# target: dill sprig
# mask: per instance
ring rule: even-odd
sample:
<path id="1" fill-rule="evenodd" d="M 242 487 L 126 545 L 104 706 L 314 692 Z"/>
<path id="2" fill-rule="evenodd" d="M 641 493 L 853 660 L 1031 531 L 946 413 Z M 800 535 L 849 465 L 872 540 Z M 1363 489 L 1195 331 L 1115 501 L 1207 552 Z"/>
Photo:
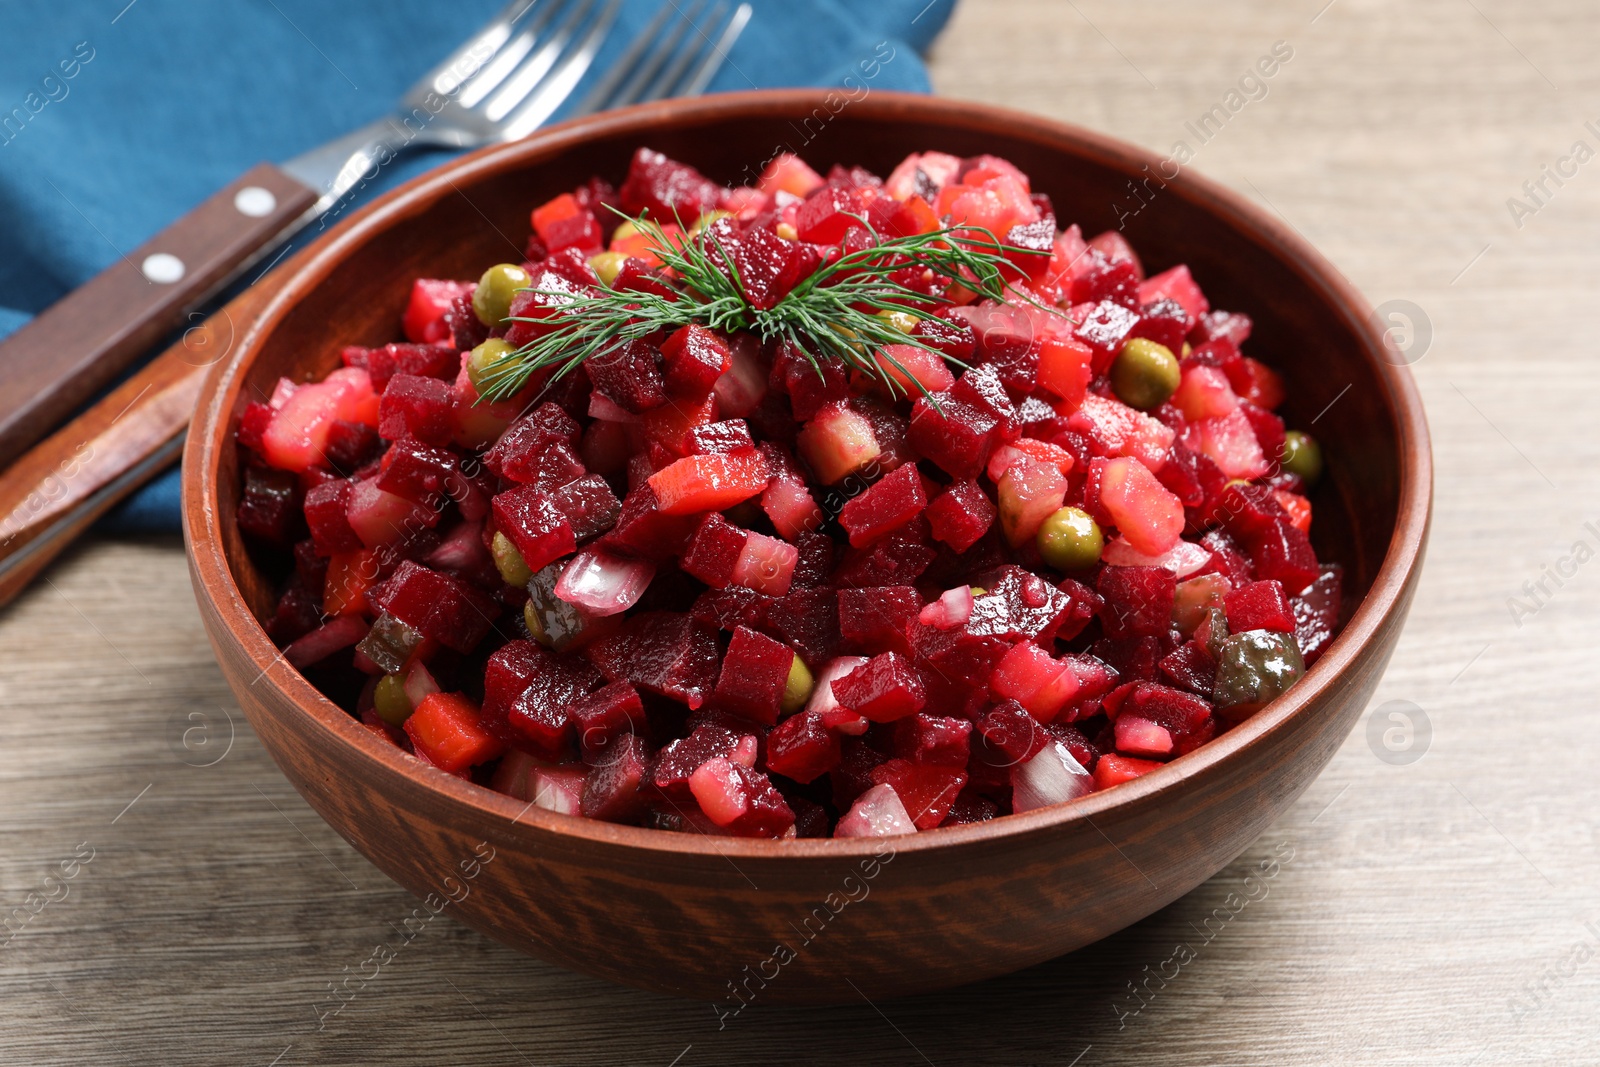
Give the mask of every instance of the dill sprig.
<path id="1" fill-rule="evenodd" d="M 824 264 L 768 308 L 753 302 L 715 224 L 675 244 L 653 219 L 631 220 L 652 240 L 655 257 L 676 276 L 671 295 L 615 289 L 601 281 L 592 296 L 542 289 L 531 290 L 561 303 L 548 318 L 512 317 L 510 321 L 536 322 L 548 328 L 535 340 L 503 356 L 485 369 L 482 399 L 499 401 L 518 394 L 536 374 L 549 370 L 552 384 L 586 361 L 636 339 L 694 324 L 725 332 L 748 330 L 764 342 L 787 341 L 821 372 L 820 359 L 830 357 L 883 382 L 893 396 L 904 390 L 892 371 L 913 382 L 917 381 L 886 348 L 901 343 L 937 353 L 937 349 L 906 333 L 877 312 L 906 310 L 929 303 L 950 303 L 947 297 L 909 288 L 893 276 L 907 266 L 930 270 L 987 298 L 1005 302 L 1010 291 L 1002 269 L 1006 252 L 1037 253 L 1004 245 L 986 229 L 952 227 L 910 236 L 882 238 L 865 219 L 854 215 L 874 243 Z"/>

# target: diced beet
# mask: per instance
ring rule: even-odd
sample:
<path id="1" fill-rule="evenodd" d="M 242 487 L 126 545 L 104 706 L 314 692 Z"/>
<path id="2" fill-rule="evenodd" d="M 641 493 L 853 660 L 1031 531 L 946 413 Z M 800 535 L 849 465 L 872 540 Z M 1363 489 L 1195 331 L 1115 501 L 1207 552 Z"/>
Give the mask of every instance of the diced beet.
<path id="1" fill-rule="evenodd" d="M 871 544 L 908 523 L 926 507 L 927 501 L 923 491 L 921 476 L 914 465 L 906 465 L 881 479 L 842 507 L 838 520 L 848 533 L 851 545 L 860 548 Z"/>
<path id="2" fill-rule="evenodd" d="M 922 711 L 912 716 L 898 720 L 894 725 L 892 753 L 914 763 L 961 769 L 966 767 L 970 754 L 970 741 L 973 725 L 968 719 L 936 716 Z"/>
<path id="3" fill-rule="evenodd" d="M 827 405 L 844 402 L 850 394 L 848 370 L 841 360 L 834 356 L 801 354 L 794 346 L 785 345 L 780 347 L 774 362 L 773 375 L 780 383 L 789 397 L 794 417 L 801 422 L 811 420 Z"/>
<path id="4" fill-rule="evenodd" d="M 1196 693 L 1209 700 L 1212 694 L 1217 663 L 1205 646 L 1197 641 L 1191 639 L 1163 658 L 1158 665 L 1162 677 L 1176 686 Z"/>
<path id="5" fill-rule="evenodd" d="M 1080 323 L 1075 331 L 1075 337 L 1089 346 L 1094 354 L 1092 366 L 1096 374 L 1106 373 L 1125 342 L 1139 322 L 1139 315 L 1127 306 L 1108 300 L 1101 300 L 1085 310 L 1081 316 L 1074 307 L 1073 318 Z"/>
<path id="6" fill-rule="evenodd" d="M 381 397 L 379 413 L 379 432 L 386 439 L 396 441 L 409 436 L 428 444 L 443 446 L 450 443 L 453 430 L 450 385 L 438 379 L 404 374 L 398 374 L 391 378 Z"/>
<path id="7" fill-rule="evenodd" d="M 1296 527 L 1287 523 L 1274 523 L 1266 530 L 1258 533 L 1250 540 L 1251 558 L 1258 579 L 1275 579 L 1281 583 L 1285 592 L 1291 596 L 1298 595 L 1320 576 L 1320 568 L 1314 551 L 1306 534 Z"/>
<path id="8" fill-rule="evenodd" d="M 666 515 L 661 512 L 655 495 L 648 482 L 642 482 L 631 490 L 624 499 L 617 520 L 606 540 L 615 546 L 642 558 L 663 561 L 683 552 L 699 521 L 696 515 Z"/>
<path id="9" fill-rule="evenodd" d="M 511 703 L 527 689 L 535 676 L 543 670 L 551 654 L 531 641 L 513 640 L 504 645 L 489 657 L 485 668 L 483 712 L 486 720 L 492 724 L 504 722 Z"/>
<path id="10" fill-rule="evenodd" d="M 621 506 L 604 478 L 596 474 L 589 474 L 575 479 L 550 492 L 549 499 L 566 519 L 577 541 L 582 542 L 612 528 L 617 521 Z"/>
<path id="11" fill-rule="evenodd" d="M 795 656 L 791 648 L 763 634 L 739 625 L 736 629 L 723 659 L 713 698 L 717 706 L 769 726 L 777 723 L 781 703 Z"/>
<path id="12" fill-rule="evenodd" d="M 687 615 L 665 612 L 647 612 L 629 617 L 618 632 L 587 645 L 583 651 L 609 680 L 627 679 L 640 688 L 688 705 L 693 710 L 705 702 L 715 682 L 719 666 L 715 631 L 706 624 Z"/>
<path id="13" fill-rule="evenodd" d="M 1051 742 L 1051 736 L 1018 702 L 1007 700 L 992 707 L 975 722 L 972 742 L 974 760 L 996 767 L 1011 767 L 1027 761 Z"/>
<path id="14" fill-rule="evenodd" d="M 811 589 L 795 589 L 772 603 L 767 610 L 768 625 L 788 644 L 795 649 L 814 671 L 837 654 L 841 642 L 836 591 L 824 588 Z"/>
<path id="15" fill-rule="evenodd" d="M 303 508 L 299 479 L 291 472 L 265 469 L 251 466 L 245 469 L 243 490 L 237 512 L 237 523 L 241 531 L 269 545 L 286 549 L 301 535 Z"/>
<path id="16" fill-rule="evenodd" d="M 1331 641 L 1338 627 L 1341 603 L 1342 570 L 1337 564 L 1324 567 L 1318 578 L 1292 599 L 1291 604 L 1296 620 L 1295 635 L 1305 663 L 1309 667 Z"/>
<path id="17" fill-rule="evenodd" d="M 432 344 L 398 343 L 372 348 L 357 346 L 346 346 L 341 353 L 342 362 L 347 366 L 359 367 L 368 371 L 374 389 L 381 392 L 396 373 L 452 380 L 460 368 L 460 353 L 456 346 L 448 343 Z"/>
<path id="18" fill-rule="evenodd" d="M 914 763 L 896 757 L 870 771 L 874 784 L 887 784 L 893 787 L 918 829 L 932 829 L 941 823 L 967 780 L 967 775 L 960 770 L 948 767 Z"/>
<path id="19" fill-rule="evenodd" d="M 376 605 L 415 630 L 447 647 L 463 653 L 471 652 L 493 627 L 499 612 L 499 605 L 481 591 L 406 559 L 374 592 L 373 599 Z"/>
<path id="20" fill-rule="evenodd" d="M 973 635 L 996 636 L 1005 639 L 1008 644 L 1020 640 L 1047 642 L 1054 638 L 1060 626 L 1070 613 L 1071 605 L 1069 596 L 1026 568 L 1008 564 L 982 575 L 979 582 L 986 590 L 985 595 L 975 598 L 972 612 L 965 629 Z"/>
<path id="21" fill-rule="evenodd" d="M 919 712 L 927 700 L 921 679 L 909 660 L 895 652 L 885 652 L 877 655 L 833 683 L 833 692 L 840 705 L 875 722 L 890 722 Z"/>
<path id="22" fill-rule="evenodd" d="M 689 325 L 681 328 L 668 337 L 661 346 L 662 370 L 667 392 L 675 396 L 698 397 L 710 393 L 720 377 L 731 369 L 733 362 L 730 346 L 722 336 L 700 325 Z"/>
<path id="23" fill-rule="evenodd" d="M 1066 595 L 1070 603 L 1068 610 L 1059 617 L 1060 625 L 1056 635 L 1059 640 L 1069 641 L 1077 637 L 1104 606 L 1104 598 L 1081 583 L 1072 579 L 1064 579 L 1056 588 Z"/>
<path id="24" fill-rule="evenodd" d="M 673 740 L 662 749 L 654 767 L 652 782 L 655 788 L 668 798 L 679 803 L 691 802 L 693 798 L 689 783 L 690 777 L 699 766 L 713 758 L 731 758 L 740 742 L 740 734 L 717 725 L 699 725 L 686 736 Z"/>
<path id="25" fill-rule="evenodd" d="M 538 572 L 555 560 L 576 550 L 577 539 L 570 523 L 550 495 L 532 486 L 523 486 L 493 497 L 493 513 L 496 526 L 515 544 L 531 571 Z"/>
<path id="26" fill-rule="evenodd" d="M 440 506 L 453 479 L 459 481 L 460 459 L 449 449 L 425 444 L 415 440 L 400 440 L 389 448 L 384 467 L 376 479 L 376 488 L 422 504 Z"/>
<path id="27" fill-rule="evenodd" d="M 809 783 L 840 765 L 842 756 L 839 738 L 824 726 L 822 714 L 807 711 L 790 717 L 778 725 L 767 738 L 766 765 L 770 771 L 802 783 Z"/>
<path id="28" fill-rule="evenodd" d="M 1176 578 L 1171 571 L 1158 567 L 1131 567 L 1105 566 L 1096 579 L 1097 592 L 1105 599 L 1105 606 L 1100 612 L 1100 618 L 1107 634 L 1114 639 L 1164 635 L 1171 629 L 1171 616 L 1176 590 Z"/>
<path id="29" fill-rule="evenodd" d="M 755 444 L 745 421 L 741 419 L 732 419 L 708 424 L 691 430 L 686 439 L 686 448 L 690 455 L 709 454 L 725 454 L 754 448 Z"/>
<path id="30" fill-rule="evenodd" d="M 580 809 L 585 817 L 615 822 L 625 822 L 638 818 L 648 803 L 643 787 L 648 780 L 651 758 L 650 746 L 636 734 L 628 733 L 618 737 L 585 781 Z"/>
<path id="31" fill-rule="evenodd" d="M 1126 308 L 1136 307 L 1138 303 L 1140 278 L 1137 266 L 1125 259 L 1113 259 L 1104 255 L 1100 249 L 1091 247 L 1075 268 L 1069 298 L 1072 304 L 1107 302 Z"/>
<path id="32" fill-rule="evenodd" d="M 833 576 L 834 583 L 842 587 L 908 585 L 917 581 L 937 557 L 937 552 L 931 545 L 926 522 L 919 518 L 864 549 L 850 548 Z"/>
<path id="33" fill-rule="evenodd" d="M 853 649 L 869 655 L 893 650 L 903 655 L 910 655 L 909 628 L 921 609 L 921 597 L 913 586 L 842 588 L 838 594 L 839 627 L 842 640 Z"/>
<path id="34" fill-rule="evenodd" d="M 621 734 L 641 732 L 645 724 L 643 704 L 637 691 L 627 681 L 617 681 L 608 684 L 578 700 L 570 709 L 569 716 L 576 729 L 580 749 L 586 762 L 593 764 L 600 762 L 608 746 Z"/>
<path id="35" fill-rule="evenodd" d="M 1117 718 L 1128 715 L 1146 720 L 1166 730 L 1172 739 L 1174 756 L 1185 754 L 1215 736 L 1217 725 L 1209 702 L 1193 694 L 1155 683 L 1144 682 L 1135 685 L 1117 710 Z"/>
<path id="36" fill-rule="evenodd" d="M 667 400 L 664 382 L 659 365 L 661 354 L 655 346 L 643 340 L 630 340 L 591 357 L 584 364 L 596 391 L 613 401 L 630 413 L 639 414 L 661 406 Z"/>
<path id="37" fill-rule="evenodd" d="M 1139 323 L 1133 328 L 1130 336 L 1146 338 L 1164 346 L 1176 356 L 1181 354 L 1185 338 L 1192 324 L 1192 320 L 1182 306 L 1173 300 L 1160 300 L 1142 306 Z"/>
<path id="38" fill-rule="evenodd" d="M 910 443 L 920 453 L 956 479 L 973 479 L 983 470 L 995 441 L 998 420 L 986 411 L 956 399 L 949 394 L 936 394 L 932 397 L 919 397 L 913 406 L 909 430 Z"/>
<path id="39" fill-rule="evenodd" d="M 264 435 L 273 418 L 274 409 L 267 405 L 256 401 L 250 401 L 240 416 L 237 432 L 237 440 L 240 445 L 261 455 L 264 448 Z"/>
<path id="40" fill-rule="evenodd" d="M 344 479 L 337 479 L 322 483 L 305 494 L 304 505 L 305 519 L 318 553 L 325 556 L 362 549 L 363 543 L 348 521 L 347 514 L 352 483 Z"/>
<path id="41" fill-rule="evenodd" d="M 696 221 L 701 214 L 719 207 L 725 190 L 690 166 L 670 159 L 661 153 L 642 147 L 635 152 L 626 179 L 618 191 L 622 210 L 631 217 L 647 212 L 654 221 L 661 223 L 677 221 L 686 226 Z"/>
<path id="42" fill-rule="evenodd" d="M 1235 633 L 1251 630 L 1262 629 L 1285 633 L 1295 633 L 1296 619 L 1280 582 L 1268 579 L 1243 585 L 1230 591 L 1224 599 L 1229 630 Z"/>
<path id="43" fill-rule="evenodd" d="M 540 456 L 555 446 L 563 446 L 569 456 L 578 445 L 581 430 L 578 425 L 556 402 L 548 401 L 531 412 L 513 422 L 484 456 L 484 463 L 491 470 L 505 478 L 522 483 L 532 483 L 546 478 L 547 465 L 540 463 Z"/>
<path id="44" fill-rule="evenodd" d="M 1225 339 L 1235 347 L 1243 345 L 1252 333 L 1252 319 L 1246 314 L 1221 310 L 1200 313 L 1189 339 L 1196 346 L 1220 339 Z"/>
<path id="45" fill-rule="evenodd" d="M 708 589 L 697 597 L 691 610 L 693 616 L 721 630 L 731 631 L 741 625 L 756 629 L 765 629 L 767 609 L 776 599 L 741 586 L 731 586 L 723 589 Z"/>
<path id="46" fill-rule="evenodd" d="M 997 514 L 994 504 L 975 481 L 959 481 L 950 485 L 928 505 L 927 514 L 932 536 L 958 552 L 964 552 L 979 540 L 991 527 Z"/>
<path id="47" fill-rule="evenodd" d="M 683 570 L 716 589 L 724 588 L 733 582 L 734 569 L 749 532 L 733 525 L 716 512 L 704 516 L 689 541 L 681 562 Z"/>
<path id="48" fill-rule="evenodd" d="M 998 806 L 991 800 L 976 793 L 969 787 L 954 802 L 942 826 L 957 826 L 983 822 L 991 820 L 999 814 Z"/>

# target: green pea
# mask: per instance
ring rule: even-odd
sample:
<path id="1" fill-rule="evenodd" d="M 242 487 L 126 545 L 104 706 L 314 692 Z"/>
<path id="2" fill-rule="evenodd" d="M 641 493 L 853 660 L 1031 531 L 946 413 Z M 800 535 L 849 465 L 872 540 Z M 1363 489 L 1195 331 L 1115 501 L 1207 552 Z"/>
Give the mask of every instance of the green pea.
<path id="1" fill-rule="evenodd" d="M 1294 635 L 1262 630 L 1251 630 L 1229 636 L 1221 643 L 1214 686 L 1214 702 L 1219 709 L 1234 709 L 1233 719 L 1253 711 L 1288 690 L 1303 674 L 1306 667 Z"/>
<path id="2" fill-rule="evenodd" d="M 476 391 L 481 395 L 485 392 L 493 371 L 500 360 L 516 350 L 502 338 L 489 338 L 474 348 L 471 352 L 466 366 L 468 377 Z"/>
<path id="3" fill-rule="evenodd" d="M 1308 434 L 1298 431 L 1290 431 L 1285 434 L 1281 461 L 1283 470 L 1299 476 L 1309 488 L 1320 478 L 1323 468 L 1323 459 L 1319 444 Z"/>
<path id="4" fill-rule="evenodd" d="M 814 689 L 815 683 L 813 675 L 799 655 L 795 655 L 793 659 L 780 703 L 783 714 L 793 714 L 801 710 L 809 700 Z"/>
<path id="5" fill-rule="evenodd" d="M 1073 571 L 1088 568 L 1098 561 L 1104 546 L 1103 532 L 1093 518 L 1081 509 L 1071 506 L 1062 508 L 1046 518 L 1040 527 L 1036 538 L 1039 551 L 1046 563 L 1060 571 Z"/>
<path id="6" fill-rule="evenodd" d="M 1166 346 L 1145 338 L 1132 338 L 1125 344 L 1112 366 L 1110 376 L 1113 389 L 1117 396 L 1130 406 L 1142 410 L 1151 410 L 1160 406 L 1177 390 L 1181 380 L 1181 372 L 1177 360 Z"/>
<path id="7" fill-rule="evenodd" d="M 473 308 L 480 321 L 489 326 L 499 325 L 510 312 L 510 307 L 517 290 L 529 286 L 531 279 L 527 271 L 516 264 L 501 263 L 489 268 L 481 277 L 472 297 Z"/>
<path id="8" fill-rule="evenodd" d="M 400 674 L 386 674 L 378 682 L 373 692 L 374 710 L 386 723 L 398 727 L 402 725 L 414 710 L 406 692 Z"/>
<path id="9" fill-rule="evenodd" d="M 595 254 L 588 259 L 588 264 L 603 284 L 607 286 L 612 285 L 627 258 L 626 253 L 607 251 Z"/>

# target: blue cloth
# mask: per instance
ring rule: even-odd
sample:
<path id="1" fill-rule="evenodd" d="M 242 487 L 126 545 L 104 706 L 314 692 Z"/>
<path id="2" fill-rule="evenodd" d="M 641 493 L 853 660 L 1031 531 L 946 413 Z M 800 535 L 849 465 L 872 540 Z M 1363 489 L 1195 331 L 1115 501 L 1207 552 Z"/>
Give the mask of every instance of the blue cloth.
<path id="1" fill-rule="evenodd" d="M 390 0 L 357 4 L 298 0 L 87 0 L 81 3 L 7 4 L 0 8 L 0 37 L 7 58 L 0 70 L 0 336 L 7 334 L 260 160 L 282 161 L 386 113 L 397 96 L 503 5 L 504 0 Z M 873 88 L 928 91 L 927 74 L 918 57 L 949 17 L 955 0 L 754 0 L 755 14 L 709 90 L 839 85 L 886 40 L 895 52 L 870 83 Z M 176 471 L 152 483 L 101 525 L 121 533 L 178 529 Z M 661 0 L 628 0 L 586 81 L 597 79 L 658 10 Z M 366 200 L 448 158 L 447 152 L 417 152 L 383 170 L 361 195 Z"/>

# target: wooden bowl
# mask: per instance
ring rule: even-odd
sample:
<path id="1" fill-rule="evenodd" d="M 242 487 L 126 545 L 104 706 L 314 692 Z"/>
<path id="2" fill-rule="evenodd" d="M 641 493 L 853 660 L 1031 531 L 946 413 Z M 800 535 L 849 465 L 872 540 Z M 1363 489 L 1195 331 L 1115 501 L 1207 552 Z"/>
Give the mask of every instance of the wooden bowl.
<path id="1" fill-rule="evenodd" d="M 476 152 L 418 178 L 344 221 L 277 273 L 281 288 L 205 386 L 185 453 L 183 505 L 196 596 L 219 662 L 255 732 L 300 793 L 349 842 L 401 885 L 491 937 L 545 960 L 633 986 L 721 1002 L 832 1002 L 885 997 L 964 984 L 1036 964 L 1113 933 L 1185 894 L 1237 857 L 1323 769 L 1363 709 L 1390 657 L 1418 577 L 1430 512 L 1431 464 L 1424 414 L 1412 382 L 1360 294 L 1296 234 L 1235 194 L 1189 174 L 1145 186 L 1157 157 L 1080 129 L 994 107 L 882 92 L 837 110 L 841 97 L 787 90 L 661 103 L 576 121 L 514 144 Z M 282 661 L 261 627 L 273 597 L 234 529 L 239 482 L 233 433 L 238 413 L 282 376 L 314 379 L 336 365 L 340 346 L 391 341 L 413 276 L 473 277 L 488 263 L 519 258 L 531 206 L 598 173 L 619 180 L 639 144 L 657 148 L 731 184 L 749 181 L 775 152 L 791 147 L 822 167 L 839 160 L 885 173 L 911 150 L 998 154 L 1016 162 L 1088 234 L 1126 221 L 1126 233 L 1152 270 L 1187 261 L 1217 305 L 1248 312 L 1257 323 L 1250 347 L 1284 374 L 1289 426 L 1314 424 L 1328 463 L 1316 500 L 1318 553 L 1346 565 L 1349 616 L 1342 632 L 1293 691 L 1223 737 L 1147 776 L 1072 803 L 979 824 L 890 839 L 767 841 L 685 835 L 560 816 L 427 768 L 374 737 Z"/>

